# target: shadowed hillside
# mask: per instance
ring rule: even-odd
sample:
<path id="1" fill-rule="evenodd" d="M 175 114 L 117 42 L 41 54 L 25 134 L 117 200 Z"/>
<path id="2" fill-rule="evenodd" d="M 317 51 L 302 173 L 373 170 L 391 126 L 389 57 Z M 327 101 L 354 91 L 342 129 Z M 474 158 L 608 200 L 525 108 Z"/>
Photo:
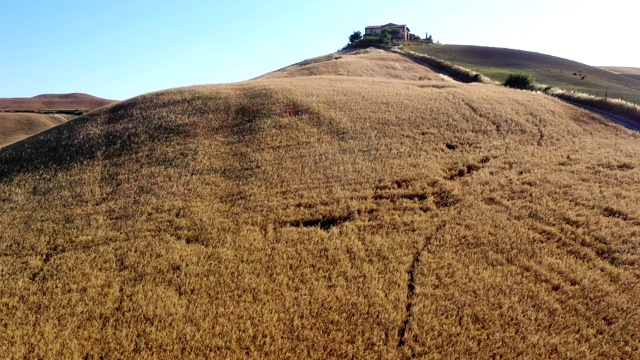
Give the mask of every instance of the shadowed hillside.
<path id="1" fill-rule="evenodd" d="M 552 358 L 633 358 L 640 350 L 640 193 L 640 135 L 550 97 L 495 86 L 455 83 L 394 54 L 367 51 L 350 54 L 334 54 L 239 84 L 188 87 L 149 94 L 105 107 L 0 151 L 0 353 L 9 358 L 121 357 L 126 358 L 352 358 Z"/>

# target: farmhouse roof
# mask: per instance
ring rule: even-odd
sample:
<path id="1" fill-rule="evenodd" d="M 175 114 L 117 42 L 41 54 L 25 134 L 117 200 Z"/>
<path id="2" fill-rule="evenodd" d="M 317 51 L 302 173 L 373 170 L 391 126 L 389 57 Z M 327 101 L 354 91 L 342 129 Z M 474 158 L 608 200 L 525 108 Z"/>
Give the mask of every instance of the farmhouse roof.
<path id="1" fill-rule="evenodd" d="M 393 23 L 390 23 L 383 25 L 368 26 L 364 29 L 379 29 L 389 27 L 406 27 L 408 26 L 404 24 L 400 25 Z"/>

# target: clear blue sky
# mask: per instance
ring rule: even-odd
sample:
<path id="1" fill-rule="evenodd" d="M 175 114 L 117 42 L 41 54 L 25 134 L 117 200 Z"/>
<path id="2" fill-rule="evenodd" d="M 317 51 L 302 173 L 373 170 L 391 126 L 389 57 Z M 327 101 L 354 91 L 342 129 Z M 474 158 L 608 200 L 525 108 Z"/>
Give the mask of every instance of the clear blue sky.
<path id="1" fill-rule="evenodd" d="M 148 92 L 187 85 L 243 81 L 305 59 L 334 52 L 347 43 L 349 34 L 366 26 L 392 22 L 409 25 L 412 32 L 422 37 L 428 32 L 438 41 L 449 44 L 465 44 L 513 48 L 540 52 L 563 57 L 593 65 L 609 65 L 640 67 L 637 45 L 638 13 L 632 0 L 611 0 L 595 5 L 591 2 L 568 0 L 411 1 L 407 2 L 369 0 L 363 1 L 339 0 L 309 2 L 298 0 L 252 1 L 244 0 L 223 1 L 203 0 L 125 0 L 117 1 L 75 0 L 0 0 L 0 97 L 28 97 L 46 93 L 83 92 L 102 97 L 120 100 Z"/>

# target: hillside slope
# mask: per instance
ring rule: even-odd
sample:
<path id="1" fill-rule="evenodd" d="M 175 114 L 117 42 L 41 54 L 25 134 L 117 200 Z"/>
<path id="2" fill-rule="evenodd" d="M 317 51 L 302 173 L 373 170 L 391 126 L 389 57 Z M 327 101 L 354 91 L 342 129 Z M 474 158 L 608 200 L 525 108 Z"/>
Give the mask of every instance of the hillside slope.
<path id="1" fill-rule="evenodd" d="M 70 118 L 75 117 L 74 112 L 86 112 L 116 102 L 112 100 L 99 98 L 91 95 L 79 93 L 69 94 L 46 94 L 28 98 L 0 98 L 0 148 L 56 126 Z M 60 115 L 60 111 L 67 113 Z"/>
<path id="2" fill-rule="evenodd" d="M 627 67 L 602 66 L 604 67 L 599 67 L 601 68 L 633 79 L 635 80 L 639 80 L 640 82 L 640 68 L 628 67 Z"/>
<path id="3" fill-rule="evenodd" d="M 38 133 L 65 122 L 67 120 L 60 115 L 52 114 L 22 113 L 4 113 L 0 112 L 0 148 L 17 141 L 21 140 Z"/>
<path id="4" fill-rule="evenodd" d="M 409 46 L 412 50 L 434 56 L 453 63 L 473 70 L 500 82 L 504 81 L 509 74 L 516 72 L 526 72 L 532 75 L 538 83 L 546 84 L 570 91 L 575 91 L 600 96 L 607 95 L 612 98 L 620 98 L 633 103 L 640 103 L 640 79 L 626 76 L 604 69 L 557 57 L 533 52 L 502 48 L 461 45 L 430 45 L 428 46 Z"/>
<path id="5" fill-rule="evenodd" d="M 155 92 L 106 107 L 0 150 L 0 353 L 9 358 L 123 357 L 296 358 L 478 358 L 499 357 L 546 358 L 632 358 L 640 352 L 640 192 L 640 136 L 550 97 L 481 84 L 458 84 L 433 73 L 406 80 L 369 70 L 407 61 L 401 55 L 364 52 L 334 55 L 298 68 L 330 66 L 349 75 L 283 76 L 282 72 L 238 84 L 192 87 Z"/>
<path id="6" fill-rule="evenodd" d="M 424 66 L 418 64 L 409 58 L 399 57 L 391 53 L 381 50 L 367 49 L 327 55 L 307 60 L 264 75 L 257 79 L 284 78 L 327 75 L 332 76 L 365 77 L 404 80 L 430 80 L 451 82 L 450 78 L 435 73 Z"/>

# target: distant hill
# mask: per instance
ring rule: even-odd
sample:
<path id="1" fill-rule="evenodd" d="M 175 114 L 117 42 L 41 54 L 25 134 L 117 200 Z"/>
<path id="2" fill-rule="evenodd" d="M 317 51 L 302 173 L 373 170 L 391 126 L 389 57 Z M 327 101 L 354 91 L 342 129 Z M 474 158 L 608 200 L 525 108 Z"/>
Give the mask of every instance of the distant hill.
<path id="1" fill-rule="evenodd" d="M 631 78 L 636 80 L 640 80 L 640 68 L 630 67 L 625 67 L 605 66 L 601 66 L 600 68 Z"/>
<path id="2" fill-rule="evenodd" d="M 57 110 L 68 109 L 91 110 L 116 102 L 112 100 L 105 99 L 82 93 L 71 93 L 69 94 L 45 94 L 36 96 L 29 98 L 0 98 L 0 110 Z"/>
<path id="3" fill-rule="evenodd" d="M 80 114 L 116 102 L 112 100 L 105 99 L 82 93 L 72 93 L 68 94 L 45 94 L 27 98 L 0 98 L 0 147 L 13 143 L 58 125 Z"/>
<path id="4" fill-rule="evenodd" d="M 445 45 L 435 44 L 432 45 L 409 46 L 410 50 L 431 55 L 478 72 L 500 82 L 504 81 L 509 74 L 516 72 L 526 72 L 532 75 L 537 82 L 557 87 L 565 90 L 574 91 L 600 96 L 607 94 L 610 98 L 620 98 L 630 102 L 640 103 L 640 79 L 634 74 L 627 76 L 600 68 L 591 66 L 574 61 L 534 52 L 501 48 L 461 45 Z"/>
<path id="5" fill-rule="evenodd" d="M 373 50 L 319 56 L 247 82 L 196 86 L 155 92 L 103 107 L 37 135 L 0 149 L 0 352 L 2 359 L 245 359 L 493 359 L 637 359 L 640 349 L 640 134 L 550 96 L 480 83 L 458 83 L 398 54 Z"/>

